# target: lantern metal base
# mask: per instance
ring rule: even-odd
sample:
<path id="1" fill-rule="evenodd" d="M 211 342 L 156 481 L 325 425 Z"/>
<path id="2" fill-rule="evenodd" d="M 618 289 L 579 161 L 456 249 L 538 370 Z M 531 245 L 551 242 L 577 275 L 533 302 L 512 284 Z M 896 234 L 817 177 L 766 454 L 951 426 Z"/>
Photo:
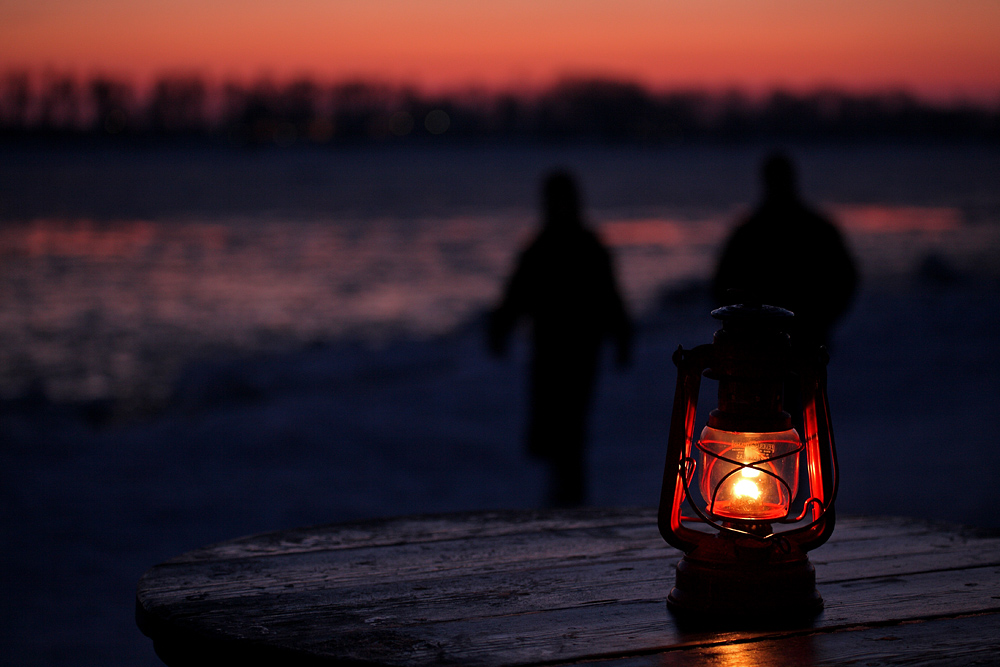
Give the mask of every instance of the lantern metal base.
<path id="1" fill-rule="evenodd" d="M 710 549 L 704 554 L 697 549 L 677 563 L 675 585 L 668 596 L 668 607 L 679 616 L 698 621 L 716 621 L 727 624 L 746 625 L 787 625 L 808 622 L 823 609 L 823 600 L 815 586 L 815 569 L 803 552 L 796 550 L 789 554 L 776 553 L 771 549 L 758 549 L 747 559 L 729 549 Z"/>

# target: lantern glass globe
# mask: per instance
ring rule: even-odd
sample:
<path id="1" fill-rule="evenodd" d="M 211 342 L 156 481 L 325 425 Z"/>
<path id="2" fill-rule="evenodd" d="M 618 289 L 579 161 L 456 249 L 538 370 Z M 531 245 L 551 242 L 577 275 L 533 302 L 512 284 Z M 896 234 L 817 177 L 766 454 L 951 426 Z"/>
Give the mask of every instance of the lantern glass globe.
<path id="1" fill-rule="evenodd" d="M 697 483 L 708 515 L 723 519 L 756 522 L 776 520 L 786 518 L 797 493 L 799 472 L 799 453 L 803 449 L 798 432 L 793 428 L 784 431 L 763 433 L 726 431 L 706 426 L 702 432 L 695 451 Z"/>

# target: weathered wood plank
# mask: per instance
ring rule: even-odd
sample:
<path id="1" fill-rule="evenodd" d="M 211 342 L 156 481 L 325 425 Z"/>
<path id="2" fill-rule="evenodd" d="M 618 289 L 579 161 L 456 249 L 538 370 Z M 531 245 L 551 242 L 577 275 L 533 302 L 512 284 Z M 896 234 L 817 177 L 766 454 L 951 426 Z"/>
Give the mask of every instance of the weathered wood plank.
<path id="1" fill-rule="evenodd" d="M 656 525 L 656 511 L 649 508 L 589 508 L 578 510 L 548 511 L 506 511 L 463 513 L 433 516 L 400 517 L 295 529 L 249 536 L 212 545 L 183 554 L 170 562 L 207 561 L 344 549 L 471 539 L 521 534 L 536 534 L 547 531 L 599 528 L 607 526 Z"/>
<path id="2" fill-rule="evenodd" d="M 789 633 L 760 631 L 688 632 L 679 629 L 660 596 L 636 601 L 595 600 L 590 604 L 438 622 L 420 615 L 403 621 L 398 616 L 373 614 L 352 627 L 340 616 L 327 616 L 318 624 L 338 626 L 339 639 L 330 637 L 309 646 L 314 651 L 371 660 L 373 647 L 356 648 L 368 631 L 409 643 L 414 647 L 405 658 L 395 653 L 379 657 L 390 664 L 426 665 L 442 659 L 462 665 L 524 665 L 550 661 L 565 662 L 668 650 L 686 646 L 703 646 L 761 637 L 779 637 Z M 874 624 L 1000 610 L 1000 571 L 990 571 L 988 586 L 964 587 L 977 573 L 950 572 L 944 576 L 922 575 L 909 581 L 873 582 L 871 587 L 839 590 L 821 589 L 828 602 L 828 610 L 815 622 L 815 628 L 834 630 Z M 258 617 L 258 627 L 274 628 L 268 625 L 271 619 Z M 403 605 L 392 611 L 404 615 L 408 609 Z M 306 638 L 297 638 L 293 644 L 301 646 Z"/>
<path id="3" fill-rule="evenodd" d="M 359 600 L 374 599 L 385 605 L 419 605 L 425 607 L 437 599 L 443 600 L 446 608 L 471 613 L 482 594 L 504 598 L 515 596 L 536 605 L 548 605 L 550 599 L 590 601 L 595 594 L 600 599 L 632 600 L 647 598 L 651 592 L 664 597 L 672 585 L 676 556 L 672 551 L 669 558 L 624 559 L 616 561 L 576 561 L 548 562 L 533 568 L 499 569 L 490 566 L 470 567 L 459 572 L 453 569 L 418 572 L 389 573 L 371 577 L 331 578 L 322 554 L 301 555 L 292 563 L 276 562 L 272 559 L 256 560 L 206 572 L 202 569 L 187 572 L 183 578 L 172 571 L 157 584 L 144 587 L 145 592 L 160 605 L 183 605 L 191 590 L 198 590 L 200 600 L 215 604 L 250 594 L 278 596 L 288 605 L 300 597 L 302 605 L 319 602 L 328 605 L 355 605 Z M 937 553 L 912 555 L 898 559 L 876 559 L 863 572 L 864 578 L 875 580 L 939 570 L 998 564 L 999 554 L 992 549 L 966 549 L 946 559 Z M 853 587 L 860 572 L 856 562 L 824 566 L 820 571 L 820 583 L 826 585 L 838 583 Z"/>
<path id="4" fill-rule="evenodd" d="M 498 566 L 505 567 L 538 559 L 559 558 L 617 559 L 626 553 L 642 558 L 641 550 L 649 551 L 645 555 L 658 558 L 669 550 L 656 531 L 654 517 L 647 511 L 646 520 L 626 523 L 609 523 L 611 516 L 602 515 L 600 522 L 573 521 L 560 528 L 551 521 L 536 523 L 541 527 L 535 533 L 485 529 L 476 537 L 405 541 L 397 534 L 383 536 L 372 545 L 356 543 L 346 547 L 338 537 L 340 530 L 353 534 L 358 532 L 353 524 L 317 528 L 315 539 L 302 538 L 309 548 L 302 547 L 297 538 L 284 552 L 275 546 L 290 541 L 281 537 L 287 533 L 269 534 L 235 541 L 231 550 L 225 543 L 172 559 L 168 564 L 200 563 L 277 556 L 284 557 L 314 553 L 330 553 L 329 563 L 350 562 L 371 565 L 377 558 L 380 568 L 370 568 L 369 577 L 374 570 L 401 572 L 386 559 L 403 558 L 416 569 L 423 570 L 437 560 L 445 567 L 483 558 Z M 860 528 L 857 521 L 844 520 L 830 542 L 812 556 L 817 564 L 863 558 L 867 560 L 911 553 L 952 553 L 971 538 L 976 544 L 995 543 L 1000 553 L 1000 537 L 985 538 L 954 529 L 940 529 L 931 524 L 909 520 L 889 519 L 864 529 Z M 252 538 L 264 545 L 257 550 L 246 542 Z M 324 541 L 338 544 L 329 549 L 322 546 Z M 433 518 L 434 525 L 444 520 Z M 337 558 L 339 551 L 349 552 Z"/>
<path id="5" fill-rule="evenodd" d="M 616 541 L 616 534 L 593 536 L 584 535 L 562 536 L 558 534 L 544 534 L 535 541 L 525 536 L 511 541 L 494 542 L 495 537 L 470 543 L 452 541 L 437 544 L 433 549 L 426 545 L 402 545 L 377 548 L 303 554 L 226 561 L 209 565 L 204 563 L 175 563 L 154 568 L 143 578 L 142 587 L 146 592 L 169 596 L 171 590 L 198 588 L 221 595 L 250 587 L 280 589 L 288 584 L 308 588 L 322 587 L 328 590 L 359 585 L 370 586 L 381 582 L 420 581 L 443 578 L 453 580 L 472 575 L 490 576 L 499 572 L 507 574 L 566 567 L 576 565 L 621 567 L 637 561 L 650 561 L 650 566 L 667 573 L 680 555 L 657 538 L 643 541 Z"/>
<path id="6" fill-rule="evenodd" d="M 675 650 L 643 656 L 610 659 L 593 663 L 606 667 L 717 667 L 721 665 L 739 665 L 745 667 L 783 667 L 805 665 L 824 667 L 859 665 L 926 667 L 966 667 L 974 665 L 995 665 L 1000 659 L 1000 614 L 993 613 L 857 628 L 839 632 L 810 632 L 798 635 Z"/>
<path id="7" fill-rule="evenodd" d="M 183 649 L 243 651 L 247 661 L 278 650 L 283 659 L 310 654 L 397 665 L 427 665 L 444 660 L 467 665 L 506 665 L 625 657 L 751 640 L 781 641 L 781 633 L 753 632 L 692 633 L 680 630 L 664 604 L 679 553 L 665 546 L 650 521 L 652 512 L 577 514 L 566 524 L 553 514 L 535 513 L 504 528 L 503 513 L 489 514 L 477 529 L 475 515 L 429 519 L 431 528 L 421 532 L 418 519 L 406 519 L 368 546 L 362 538 L 337 538 L 338 527 L 313 529 L 329 538 L 313 540 L 266 535 L 259 551 L 246 538 L 231 548 L 224 543 L 151 569 L 140 582 L 138 618 L 166 653 Z M 824 633 L 876 623 L 1000 610 L 1000 539 L 920 522 L 848 519 L 818 553 L 831 552 L 825 563 L 815 558 L 827 609 L 814 626 Z M 413 544 L 396 538 L 403 534 L 416 536 Z M 290 544 L 287 554 L 275 545 Z"/>
<path id="8" fill-rule="evenodd" d="M 655 533 L 656 510 L 649 508 L 588 508 L 579 510 L 482 512 L 432 516 L 400 517 L 295 529 L 249 536 L 212 545 L 181 555 L 169 562 L 211 561 L 347 549 L 509 536 L 520 534 L 536 535 L 548 531 L 566 531 L 596 529 L 607 527 L 651 527 Z M 853 542 L 875 543 L 895 537 L 948 534 L 961 535 L 969 530 L 919 520 L 894 517 L 840 517 L 835 534 L 837 543 L 848 549 Z"/>
<path id="9" fill-rule="evenodd" d="M 527 579 L 548 568 L 559 568 L 569 572 L 575 566 L 600 572 L 602 581 L 650 581 L 672 578 L 672 568 L 681 554 L 665 546 L 652 526 L 609 526 L 485 538 L 387 546 L 226 560 L 206 566 L 207 561 L 175 561 L 151 570 L 143 580 L 143 589 L 167 597 L 173 592 L 195 588 L 217 599 L 242 595 L 248 590 L 285 592 L 288 587 L 302 591 L 320 588 L 330 591 L 361 585 L 369 588 L 382 582 L 410 582 L 414 587 L 442 577 L 448 581 L 432 585 L 448 587 L 451 581 L 471 591 L 499 572 L 512 579 Z M 1000 538 L 976 540 L 934 533 L 919 540 L 895 538 L 859 549 L 838 549 L 837 538 L 813 555 L 821 581 L 851 580 L 859 576 L 878 577 L 991 564 L 1000 561 Z M 826 549 L 833 557 L 820 559 Z M 480 576 L 480 580 L 465 580 L 470 576 Z M 864 563 L 863 571 L 858 569 L 858 560 Z"/>
<path id="10" fill-rule="evenodd" d="M 669 583 L 632 581 L 629 587 L 602 585 L 599 577 L 589 578 L 585 568 L 577 568 L 576 576 L 560 583 L 493 579 L 486 585 L 466 587 L 449 595 L 434 585 L 419 591 L 387 593 L 385 587 L 352 590 L 332 599 L 326 590 L 296 597 L 248 594 L 226 605 L 224 622 L 229 636 L 258 641 L 283 637 L 289 646 L 303 646 L 308 638 L 300 635 L 323 627 L 324 647 L 334 656 L 355 650 L 359 635 L 376 632 L 426 647 L 423 653 L 413 650 L 411 664 L 422 664 L 448 646 L 448 656 L 464 664 L 516 664 L 532 660 L 536 652 L 559 645 L 563 659 L 592 657 L 596 647 L 615 653 L 709 640 L 678 631 L 663 604 Z M 897 619 L 920 618 L 929 614 L 947 615 L 1000 607 L 1000 568 L 988 572 L 964 570 L 922 575 L 906 580 L 895 578 L 819 586 L 827 601 L 827 608 L 817 627 L 883 622 L 890 607 Z M 191 600 L 181 614 L 197 627 L 211 627 L 221 619 L 217 600 Z M 753 632 L 713 635 L 713 642 L 753 636 Z M 475 637 L 475 647 L 463 647 L 463 638 Z M 984 585 L 967 586 L 984 578 Z M 522 650 L 511 651 L 516 643 Z M 373 647 L 364 647 L 367 656 Z M 569 627 L 571 637 L 563 636 Z"/>

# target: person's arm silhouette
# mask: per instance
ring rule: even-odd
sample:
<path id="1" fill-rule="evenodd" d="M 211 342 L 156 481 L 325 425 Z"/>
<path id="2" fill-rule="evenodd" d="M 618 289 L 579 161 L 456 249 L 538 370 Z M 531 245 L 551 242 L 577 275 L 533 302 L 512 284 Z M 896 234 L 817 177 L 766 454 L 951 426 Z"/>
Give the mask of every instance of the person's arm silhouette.
<path id="1" fill-rule="evenodd" d="M 525 253 L 519 258 L 517 266 L 506 287 L 501 302 L 489 315 L 487 331 L 488 344 L 490 352 L 495 356 L 500 357 L 505 355 L 511 333 L 523 315 L 527 313 L 530 288 L 529 263 Z"/>

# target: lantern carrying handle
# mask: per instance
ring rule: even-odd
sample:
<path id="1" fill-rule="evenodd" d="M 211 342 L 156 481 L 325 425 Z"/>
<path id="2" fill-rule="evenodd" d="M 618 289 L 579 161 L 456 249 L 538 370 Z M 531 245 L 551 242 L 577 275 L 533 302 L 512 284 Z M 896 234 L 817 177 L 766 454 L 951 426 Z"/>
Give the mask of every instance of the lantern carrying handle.
<path id="1" fill-rule="evenodd" d="M 807 452 L 807 474 L 810 492 L 812 520 L 808 525 L 783 533 L 803 551 L 809 551 L 824 544 L 833 532 L 835 521 L 834 503 L 839 487 L 839 468 L 827 394 L 827 376 L 826 372 L 829 356 L 825 347 L 816 347 L 812 353 L 800 357 L 797 371 L 800 378 L 803 414 L 803 439 Z"/>
<path id="2" fill-rule="evenodd" d="M 660 534 L 668 544 L 685 552 L 690 552 L 711 535 L 683 525 L 680 508 L 686 497 L 686 470 L 682 469 L 690 451 L 696 417 L 701 378 L 704 371 L 711 366 L 714 356 L 713 344 L 704 344 L 687 351 L 680 345 L 673 356 L 673 362 L 679 368 L 673 406 L 673 415 L 683 414 L 683 419 L 672 419 L 665 462 L 658 515 L 658 526 Z"/>

